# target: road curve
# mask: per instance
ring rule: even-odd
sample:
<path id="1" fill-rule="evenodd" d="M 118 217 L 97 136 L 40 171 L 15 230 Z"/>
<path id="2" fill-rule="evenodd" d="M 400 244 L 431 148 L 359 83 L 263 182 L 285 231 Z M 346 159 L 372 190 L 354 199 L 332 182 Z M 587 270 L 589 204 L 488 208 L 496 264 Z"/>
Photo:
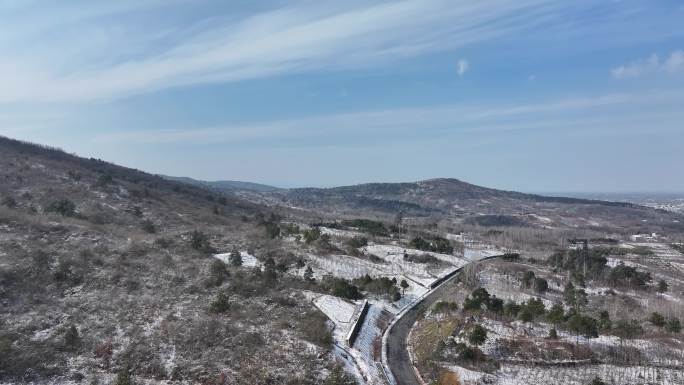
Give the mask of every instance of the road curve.
<path id="1" fill-rule="evenodd" d="M 383 348 L 391 374 L 396 382 L 395 385 L 424 385 L 416 376 L 407 348 L 407 338 L 409 333 L 422 310 L 426 309 L 434 303 L 446 290 L 449 282 L 456 278 L 465 265 L 457 270 L 455 274 L 447 279 L 428 294 L 417 304 L 402 314 L 394 322 L 389 328 L 387 332 L 387 346 Z M 491 256 L 470 263 L 474 263 L 498 257 L 500 256 Z"/>

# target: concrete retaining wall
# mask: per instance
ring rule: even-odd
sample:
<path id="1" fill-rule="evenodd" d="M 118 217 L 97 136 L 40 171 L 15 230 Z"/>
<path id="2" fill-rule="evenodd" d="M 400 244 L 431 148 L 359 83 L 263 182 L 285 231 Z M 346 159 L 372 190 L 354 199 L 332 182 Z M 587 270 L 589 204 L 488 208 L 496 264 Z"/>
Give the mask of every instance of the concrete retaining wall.
<path id="1" fill-rule="evenodd" d="M 358 316 L 356 322 L 352 326 L 346 337 L 346 341 L 349 347 L 352 347 L 357 337 L 361 327 L 363 324 L 369 308 L 368 300 L 364 300 L 361 310 Z"/>

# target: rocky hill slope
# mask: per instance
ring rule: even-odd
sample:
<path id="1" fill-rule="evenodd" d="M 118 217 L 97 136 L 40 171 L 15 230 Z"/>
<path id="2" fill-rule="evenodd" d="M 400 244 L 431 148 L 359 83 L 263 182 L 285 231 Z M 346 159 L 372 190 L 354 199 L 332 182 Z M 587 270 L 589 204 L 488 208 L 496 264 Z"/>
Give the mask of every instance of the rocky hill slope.
<path id="1" fill-rule="evenodd" d="M 290 255 L 271 246 L 263 225 L 268 210 L 240 199 L 97 160 L 80 158 L 51 148 L 0 138 L 0 323 L 0 383 L 103 383 L 302 384 L 320 383 L 331 366 L 324 318 L 309 302 L 295 300 L 305 281 L 281 273 L 295 263 Z M 268 257 L 277 262 L 280 270 L 265 274 L 247 267 L 228 266 L 211 257 L 214 252 L 229 252 L 236 249 L 248 251 L 262 259 Z"/>

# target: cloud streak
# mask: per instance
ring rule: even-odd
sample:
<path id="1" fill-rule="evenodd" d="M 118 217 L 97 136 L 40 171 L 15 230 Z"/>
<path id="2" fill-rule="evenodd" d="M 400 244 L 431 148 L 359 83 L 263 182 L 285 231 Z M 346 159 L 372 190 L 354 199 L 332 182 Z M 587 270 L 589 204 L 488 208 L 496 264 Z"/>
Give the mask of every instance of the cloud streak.
<path id="1" fill-rule="evenodd" d="M 684 112 L 673 113 L 671 107 L 679 104 L 684 98 L 684 91 L 656 91 L 644 93 L 619 94 L 522 104 L 482 104 L 368 111 L 263 122 L 253 122 L 226 126 L 118 132 L 97 135 L 92 140 L 97 144 L 187 144 L 192 145 L 254 143 L 259 146 L 325 146 L 364 145 L 376 142 L 425 140 L 451 137 L 466 134 L 486 134 L 525 130 L 542 132 L 550 130 L 580 132 L 585 129 L 592 133 L 633 128 L 658 120 L 660 129 L 671 129 L 670 123 L 675 123 L 684 118 Z"/>
<path id="2" fill-rule="evenodd" d="M 618 79 L 633 78 L 651 74 L 669 74 L 684 73 L 684 50 L 674 50 L 662 61 L 657 54 L 653 54 L 647 58 L 613 68 L 610 72 L 613 77 Z"/>
<path id="3" fill-rule="evenodd" d="M 314 3 L 306 2 L 275 9 L 257 9 L 235 16 L 228 12 L 203 15 L 186 23 L 165 23 L 159 20 L 180 18 L 187 9 L 182 2 L 161 8 L 156 1 L 140 9 L 136 2 L 124 2 L 116 6 L 100 2 L 86 2 L 75 12 L 56 11 L 72 16 L 57 25 L 58 18 L 24 12 L 20 22 L 0 18 L 12 32 L 9 38 L 0 39 L 0 54 L 4 59 L 0 65 L 0 103 L 82 101 L 117 98 L 175 87 L 211 83 L 220 83 L 315 71 L 331 71 L 372 67 L 420 55 L 459 48 L 551 24 L 571 7 L 584 5 L 583 1 L 570 3 L 558 0 L 485 0 L 481 1 L 405 0 L 401 1 Z M 468 69 L 468 61 L 458 62 L 457 73 L 462 76 Z M 152 17 L 146 14 L 151 8 L 156 10 Z M 30 51 L 21 45 L 30 42 Z"/>

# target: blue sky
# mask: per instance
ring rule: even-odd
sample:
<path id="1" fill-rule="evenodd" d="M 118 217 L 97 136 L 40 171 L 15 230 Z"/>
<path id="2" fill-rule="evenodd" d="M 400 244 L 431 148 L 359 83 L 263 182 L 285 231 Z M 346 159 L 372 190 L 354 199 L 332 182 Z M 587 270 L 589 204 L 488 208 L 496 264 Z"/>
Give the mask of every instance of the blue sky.
<path id="1" fill-rule="evenodd" d="M 331 186 L 373 181 L 407 181 L 438 177 L 452 177 L 487 186 L 525 191 L 611 192 L 632 191 L 684 191 L 684 2 L 671 0 L 613 1 L 492 0 L 346 1 L 241 1 L 165 0 L 104 2 L 0 0 L 0 134 L 51 145 L 85 156 L 96 157 L 152 172 L 206 179 L 246 180 L 285 186 Z"/>

